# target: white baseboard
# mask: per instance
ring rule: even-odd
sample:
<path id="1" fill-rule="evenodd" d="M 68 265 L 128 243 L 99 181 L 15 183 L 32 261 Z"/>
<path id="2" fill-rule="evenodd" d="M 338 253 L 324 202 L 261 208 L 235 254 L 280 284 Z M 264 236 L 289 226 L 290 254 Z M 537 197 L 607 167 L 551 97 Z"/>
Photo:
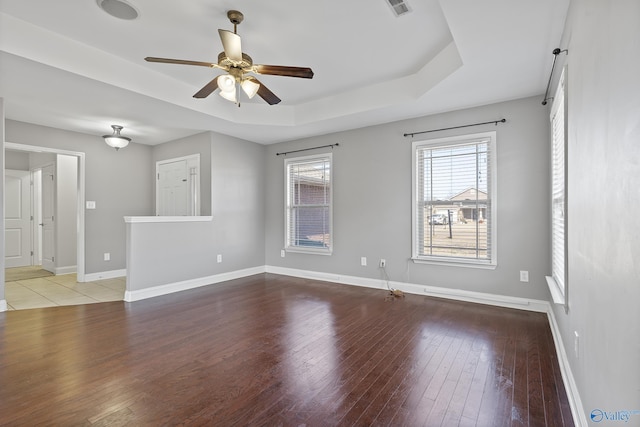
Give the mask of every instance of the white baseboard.
<path id="1" fill-rule="evenodd" d="M 456 300 L 538 312 L 547 313 L 559 361 L 559 366 L 567 394 L 574 422 L 577 427 L 588 426 L 580 397 L 562 341 L 561 336 L 550 302 L 541 300 L 536 300 L 455 289 L 390 281 L 389 286 L 393 289 L 399 289 L 406 293 L 431 296 Z M 270 266 L 266 266 L 266 272 L 271 273 L 310 279 L 321 280 L 337 283 L 361 286 L 378 289 L 386 289 L 386 281 L 380 280 L 287 268 Z"/>
<path id="2" fill-rule="evenodd" d="M 60 275 L 76 273 L 77 272 L 77 268 L 74 264 L 73 266 L 57 267 L 53 270 L 55 270 L 54 274 L 56 275 Z"/>
<path id="3" fill-rule="evenodd" d="M 390 281 L 388 286 L 394 289 L 398 289 L 410 294 L 424 295 L 470 302 L 478 303 L 545 313 L 550 309 L 547 301 L 505 296 L 464 290 Z M 387 289 L 387 283 L 383 280 L 341 275 L 280 267 L 266 266 L 266 272 L 271 273 L 332 282 L 336 283 L 380 289 Z"/>
<path id="4" fill-rule="evenodd" d="M 577 385 L 573 376 L 570 365 L 560 331 L 553 311 L 550 304 L 549 309 L 547 313 L 552 334 L 554 341 L 560 369 L 565 388 L 568 398 L 574 422 L 577 427 L 588 427 L 588 421 L 581 400 Z"/>
<path id="5" fill-rule="evenodd" d="M 0 312 L 8 311 L 7 310 L 8 308 L 6 300 L 2 299 L 4 300 L 0 300 Z"/>
<path id="6" fill-rule="evenodd" d="M 85 274 L 85 282 L 109 279 L 122 277 L 126 277 L 126 269 L 121 269 L 119 270 L 115 270 L 103 272 Z"/>
<path id="7" fill-rule="evenodd" d="M 538 312 L 547 313 L 558 358 L 562 377 L 568 397 L 574 421 L 578 427 L 587 426 L 587 422 L 580 397 L 562 341 L 561 334 L 551 307 L 548 301 L 506 296 L 465 290 L 398 282 L 389 282 L 390 287 L 411 294 L 423 295 L 456 300 Z M 147 288 L 135 291 L 126 291 L 124 300 L 130 302 L 209 285 L 225 281 L 262 273 L 270 273 L 303 278 L 377 289 L 387 289 L 387 282 L 381 279 L 375 279 L 272 266 L 261 266 L 251 268 Z M 87 275 L 87 280 L 96 280 L 107 277 Z M 127 272 L 123 269 L 121 274 L 112 277 L 120 277 Z M 106 273 L 96 273 L 102 275 Z"/>
<path id="8" fill-rule="evenodd" d="M 259 266 L 246 269 L 209 276 L 156 286 L 139 290 L 125 291 L 124 301 L 132 302 L 154 297 L 177 292 L 200 287 L 257 274 L 265 272 L 265 266 Z"/>

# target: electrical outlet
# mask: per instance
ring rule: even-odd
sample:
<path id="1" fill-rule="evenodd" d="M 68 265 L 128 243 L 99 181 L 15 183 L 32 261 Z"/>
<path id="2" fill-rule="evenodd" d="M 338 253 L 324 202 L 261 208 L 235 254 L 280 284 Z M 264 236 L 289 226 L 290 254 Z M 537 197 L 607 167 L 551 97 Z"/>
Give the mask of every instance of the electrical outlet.
<path id="1" fill-rule="evenodd" d="M 217 257 L 217 263 L 221 263 L 222 261 L 222 254 L 218 254 Z"/>
<path id="2" fill-rule="evenodd" d="M 523 282 L 529 282 L 529 272 L 527 271 L 520 271 L 520 281 Z"/>
<path id="3" fill-rule="evenodd" d="M 386 260 L 384 259 L 380 259 L 379 263 L 379 267 L 381 268 L 385 268 L 386 266 Z"/>
<path id="4" fill-rule="evenodd" d="M 367 266 L 367 258 L 365 257 L 361 257 L 361 266 Z"/>
<path id="5" fill-rule="evenodd" d="M 110 261 L 110 253 L 104 253 L 104 261 Z"/>
<path id="6" fill-rule="evenodd" d="M 283 258 L 284 258 L 286 253 L 284 249 L 283 248 L 280 252 L 280 256 Z"/>

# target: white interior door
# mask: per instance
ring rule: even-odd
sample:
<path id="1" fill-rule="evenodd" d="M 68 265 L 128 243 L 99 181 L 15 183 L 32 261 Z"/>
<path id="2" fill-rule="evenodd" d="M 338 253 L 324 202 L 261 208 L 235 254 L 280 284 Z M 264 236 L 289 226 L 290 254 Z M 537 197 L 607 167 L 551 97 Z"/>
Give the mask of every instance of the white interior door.
<path id="1" fill-rule="evenodd" d="M 189 215 L 189 176 L 187 163 L 186 159 L 167 163 L 158 163 L 157 168 L 157 215 L 164 216 L 180 216 Z"/>
<path id="2" fill-rule="evenodd" d="M 31 225 L 30 202 L 30 172 L 19 170 L 5 170 L 5 267 L 10 268 L 31 265 L 32 261 L 31 256 Z"/>
<path id="3" fill-rule="evenodd" d="M 54 215 L 55 211 L 55 168 L 53 164 L 42 168 L 42 221 L 41 225 L 42 229 L 42 268 L 55 274 L 55 219 Z"/>

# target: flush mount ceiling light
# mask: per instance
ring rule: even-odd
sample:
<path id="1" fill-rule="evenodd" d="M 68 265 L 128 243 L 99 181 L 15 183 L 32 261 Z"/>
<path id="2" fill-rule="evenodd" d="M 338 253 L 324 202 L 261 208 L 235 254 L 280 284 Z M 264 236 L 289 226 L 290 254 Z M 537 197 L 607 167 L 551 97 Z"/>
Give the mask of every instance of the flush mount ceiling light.
<path id="1" fill-rule="evenodd" d="M 116 151 L 127 146 L 132 139 L 121 135 L 120 136 L 120 132 L 124 127 L 117 125 L 111 125 L 113 131 L 113 135 L 104 135 L 102 136 L 107 144 L 111 147 L 115 148 Z"/>
<path id="2" fill-rule="evenodd" d="M 98 6 L 104 11 L 110 15 L 116 18 L 126 20 L 132 20 L 137 18 L 139 14 L 137 10 L 127 2 L 123 0 L 97 0 Z"/>

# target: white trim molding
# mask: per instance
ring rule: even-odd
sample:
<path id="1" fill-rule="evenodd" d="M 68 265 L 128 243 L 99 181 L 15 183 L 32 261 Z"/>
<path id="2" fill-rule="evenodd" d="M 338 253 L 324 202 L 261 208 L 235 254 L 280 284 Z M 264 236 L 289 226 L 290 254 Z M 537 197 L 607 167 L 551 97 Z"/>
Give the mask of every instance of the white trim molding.
<path id="1" fill-rule="evenodd" d="M 77 273 L 77 266 L 73 265 L 74 266 L 56 267 L 55 270 L 55 275 L 61 275 Z"/>
<path id="2" fill-rule="evenodd" d="M 423 295 L 489 305 L 546 313 L 548 317 L 554 343 L 559 362 L 559 366 L 568 398 L 574 422 L 577 427 L 584 427 L 588 425 L 577 386 L 571 370 L 570 365 L 556 320 L 553 312 L 551 303 L 547 301 L 507 296 L 433 286 L 388 281 L 388 286 L 410 294 Z M 387 289 L 387 282 L 383 280 L 358 277 L 272 266 L 266 266 L 266 272 L 309 279 L 321 280 L 330 282 L 367 287 L 377 289 Z"/>
<path id="3" fill-rule="evenodd" d="M 525 310 L 546 313 L 550 304 L 546 301 L 499 295 L 456 289 L 399 282 L 389 281 L 389 287 L 400 290 L 406 293 L 458 300 Z M 332 282 L 336 283 L 380 289 L 387 289 L 387 281 L 380 279 L 375 279 L 318 272 L 271 266 L 266 266 L 266 272 L 271 273 Z"/>
<path id="4" fill-rule="evenodd" d="M 543 313 L 547 314 L 557 355 L 562 378 L 568 398 L 574 422 L 579 427 L 588 425 L 580 396 L 563 343 L 559 327 L 556 321 L 551 303 L 547 301 L 508 296 L 418 284 L 388 281 L 388 286 L 410 294 L 422 295 L 523 310 Z M 209 285 L 258 274 L 267 273 L 324 281 L 335 283 L 383 290 L 387 290 L 387 281 L 380 279 L 376 279 L 305 270 L 265 265 L 193 279 L 137 290 L 125 290 L 124 302 L 132 302 Z M 87 280 L 96 280 L 126 276 L 126 270 L 116 270 L 109 272 L 95 273 L 86 275 Z M 6 300 L 0 300 L 0 312 L 7 310 Z"/>
<path id="5" fill-rule="evenodd" d="M 565 297 L 561 292 L 560 288 L 555 280 L 550 276 L 545 276 L 546 281 L 554 303 L 561 305 L 565 305 Z"/>
<path id="6" fill-rule="evenodd" d="M 115 270 L 103 272 L 85 274 L 85 281 L 87 282 L 100 280 L 111 279 L 115 278 L 126 277 L 126 269 L 121 269 L 119 270 Z"/>
<path id="7" fill-rule="evenodd" d="M 262 273 L 266 272 L 264 266 L 260 266 L 250 268 L 193 279 L 178 282 L 155 286 L 138 290 L 125 290 L 124 301 L 128 302 L 132 302 L 182 291 L 209 285 Z"/>
<path id="8" fill-rule="evenodd" d="M 560 368 L 561 374 L 567 395 L 574 422 L 577 427 L 587 427 L 588 423 L 577 385 L 574 378 L 559 328 L 551 305 L 550 304 L 547 313 L 552 334 L 558 358 L 558 363 Z"/>
<path id="9" fill-rule="evenodd" d="M 0 312 L 2 312 L 7 311 L 8 307 L 7 305 L 7 301 L 3 299 L 4 300 L 0 300 Z"/>

